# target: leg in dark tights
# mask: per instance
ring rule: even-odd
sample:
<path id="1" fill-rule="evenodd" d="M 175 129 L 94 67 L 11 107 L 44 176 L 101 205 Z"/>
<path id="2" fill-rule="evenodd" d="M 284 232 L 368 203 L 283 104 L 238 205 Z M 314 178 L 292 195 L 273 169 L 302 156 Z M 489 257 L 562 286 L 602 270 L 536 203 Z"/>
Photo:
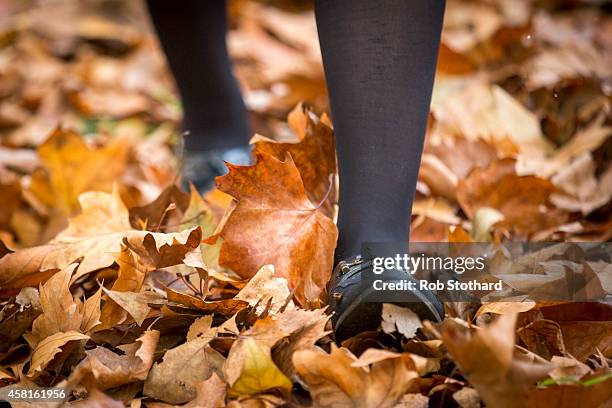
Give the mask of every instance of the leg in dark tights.
<path id="1" fill-rule="evenodd" d="M 316 16 L 337 139 L 340 174 L 341 207 L 339 220 L 340 240 L 337 252 L 338 260 L 359 253 L 362 242 L 408 241 L 410 213 L 419 166 L 434 74 L 444 7 L 444 0 L 316 0 Z M 232 75 L 225 40 L 227 26 L 225 1 L 181 0 L 180 4 L 166 0 L 148 0 L 149 9 L 182 97 L 185 112 L 184 129 L 193 132 L 187 139 L 187 150 L 205 150 L 245 145 L 249 136 L 246 111 L 235 80 Z"/>
<path id="2" fill-rule="evenodd" d="M 331 112 L 336 133 L 340 178 L 340 207 L 339 220 L 340 238 L 336 255 L 338 260 L 360 253 L 362 242 L 408 242 L 411 207 L 416 184 L 435 70 L 444 9 L 444 0 L 316 0 L 316 16 L 331 105 Z"/>
<path id="3" fill-rule="evenodd" d="M 226 11 L 226 0 L 182 0 L 177 2 L 168 0 L 147 0 L 149 10 L 170 67 L 176 81 L 183 105 L 184 112 L 183 129 L 191 133 L 186 139 L 186 148 L 190 151 L 199 151 L 246 146 L 250 135 L 247 112 L 237 84 L 233 76 L 226 45 L 227 20 Z"/>

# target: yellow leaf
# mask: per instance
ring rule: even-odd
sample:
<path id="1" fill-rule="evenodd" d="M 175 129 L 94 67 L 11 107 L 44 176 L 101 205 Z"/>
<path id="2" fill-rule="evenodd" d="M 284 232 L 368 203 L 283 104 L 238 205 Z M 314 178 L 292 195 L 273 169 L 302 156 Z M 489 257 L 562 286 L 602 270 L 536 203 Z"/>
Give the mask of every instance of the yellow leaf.
<path id="1" fill-rule="evenodd" d="M 241 375 L 243 367 L 245 366 L 244 361 L 247 357 L 248 351 L 246 340 L 251 339 L 256 341 L 258 346 L 265 351 L 269 355 L 273 347 L 283 339 L 293 334 L 302 329 L 322 321 L 326 321 L 329 317 L 324 314 L 324 309 L 305 310 L 297 308 L 278 313 L 274 316 L 269 316 L 263 319 L 257 320 L 251 328 L 242 332 L 240 337 L 233 343 L 224 366 L 224 378 L 230 384 L 234 384 Z M 282 361 L 277 360 L 282 365 Z"/>
<path id="2" fill-rule="evenodd" d="M 218 221 L 211 207 L 192 185 L 189 204 L 182 218 L 181 222 L 182 228 L 192 228 L 198 226 L 202 229 L 202 237 L 206 238 L 214 234 L 218 224 Z M 215 243 L 203 243 L 200 245 L 203 261 L 209 274 L 214 277 L 220 275 L 222 277 L 233 275 L 230 270 L 219 265 L 219 258 L 220 252 L 223 242 L 222 238 L 218 238 Z"/>
<path id="3" fill-rule="evenodd" d="M 244 351 L 245 355 L 243 368 L 240 376 L 233 385 L 230 391 L 230 396 L 248 395 L 252 395 L 273 389 L 279 389 L 285 392 L 290 392 L 292 387 L 292 383 L 279 369 L 274 363 L 269 355 L 260 348 L 255 340 L 248 338 L 244 344 Z"/>
<path id="4" fill-rule="evenodd" d="M 189 228 L 197 226 L 200 226 L 202 230 L 202 236 L 207 237 L 213 234 L 217 224 L 214 214 L 212 210 L 195 188 L 191 185 L 190 201 L 181 221 L 181 225 L 185 228 Z"/>
<path id="5" fill-rule="evenodd" d="M 129 151 L 128 144 L 122 139 L 113 139 L 107 146 L 96 149 L 90 148 L 81 137 L 75 132 L 58 128 L 50 136 L 38 149 L 38 154 L 46 172 L 38 172 L 32 181 L 31 190 L 37 198 L 47 205 L 58 209 L 63 213 L 67 215 L 75 213 L 79 209 L 78 198 L 81 193 L 93 190 L 103 190 L 110 191 L 113 184 L 125 170 Z"/>

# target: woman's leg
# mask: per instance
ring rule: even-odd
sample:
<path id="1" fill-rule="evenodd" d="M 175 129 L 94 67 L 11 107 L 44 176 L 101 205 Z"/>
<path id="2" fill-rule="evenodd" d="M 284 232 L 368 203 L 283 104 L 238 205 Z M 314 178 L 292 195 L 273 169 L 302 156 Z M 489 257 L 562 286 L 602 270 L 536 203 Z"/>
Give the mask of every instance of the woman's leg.
<path id="1" fill-rule="evenodd" d="M 340 178 L 339 241 L 336 256 L 338 262 L 360 253 L 362 242 L 408 242 L 411 207 L 415 191 L 435 69 L 445 0 L 316 0 L 316 16 L 331 105 L 331 112 L 336 135 Z M 371 263 L 365 261 L 339 262 L 330 288 L 330 307 L 336 340 L 341 341 L 365 330 L 376 330 L 381 319 L 382 304 L 365 301 L 373 291 L 367 283 L 372 271 Z M 408 307 L 423 319 L 441 320 L 444 314 L 442 303 L 429 291 L 404 291 L 400 299 L 379 292 L 386 302 L 398 303 Z M 409 279 L 404 271 L 396 270 L 379 277 L 388 281 Z"/>
<path id="2" fill-rule="evenodd" d="M 445 4 L 444 0 L 316 0 L 316 16 L 336 136 L 340 178 L 339 242 L 336 255 L 339 260 L 360 253 L 362 242 L 408 242 L 411 207 L 416 185 L 432 89 Z"/>
<path id="3" fill-rule="evenodd" d="M 247 112 L 235 79 L 233 75 L 226 45 L 227 20 L 225 0 L 147 0 L 151 16 L 177 85 L 182 100 L 184 113 L 183 128 L 191 133 L 186 137 L 186 148 L 190 152 L 232 148 L 247 145 L 250 135 Z"/>

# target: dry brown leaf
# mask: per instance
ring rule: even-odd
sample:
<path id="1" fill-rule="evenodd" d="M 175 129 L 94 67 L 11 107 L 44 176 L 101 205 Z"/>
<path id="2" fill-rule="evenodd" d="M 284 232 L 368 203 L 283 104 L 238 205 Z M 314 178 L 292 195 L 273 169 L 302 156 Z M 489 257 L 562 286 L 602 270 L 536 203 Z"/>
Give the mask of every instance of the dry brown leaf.
<path id="1" fill-rule="evenodd" d="M 520 236 L 529 235 L 547 228 L 566 223 L 569 219 L 567 211 L 556 209 L 550 202 L 550 195 L 559 192 L 557 188 L 547 180 L 532 176 L 519 176 L 514 173 L 514 160 L 507 159 L 495 161 L 486 169 L 474 169 L 467 178 L 459 182 L 458 191 L 458 200 L 462 208 L 469 217 L 473 218 L 480 207 L 488 207 L 496 209 L 504 216 L 504 220 L 498 224 L 511 230 Z"/>
<path id="2" fill-rule="evenodd" d="M 0 193 L 3 198 L 2 211 L 0 214 L 0 229 L 7 229 L 11 226 L 11 221 L 17 211 L 22 205 L 23 201 L 21 187 L 17 178 L 15 177 L 8 180 L 3 180 L 3 177 L 0 177 Z M 2 168 L 0 163 L 0 165 L 0 171 Z"/>
<path id="3" fill-rule="evenodd" d="M 553 406 L 561 408 L 586 407 L 608 407 L 612 398 L 612 377 L 606 380 L 590 386 L 576 385 L 561 385 L 550 387 L 543 389 L 534 389 L 530 392 L 526 407 L 529 408 L 547 408 Z"/>
<path id="4" fill-rule="evenodd" d="M 595 177 L 595 165 L 590 154 L 586 153 L 578 157 L 567 166 L 563 168 L 550 179 L 554 184 L 564 191 L 573 196 L 558 194 L 551 195 L 551 202 L 560 208 L 574 212 L 579 211 L 585 216 L 608 203 L 612 197 L 612 165 L 608 166 L 607 170 L 597 177 Z"/>
<path id="5" fill-rule="evenodd" d="M 444 199 L 438 198 L 430 198 L 425 199 L 418 199 L 413 202 L 412 211 L 412 216 L 422 217 L 426 217 L 439 222 L 452 225 L 461 223 L 461 219 L 456 214 L 458 208 Z"/>
<path id="6" fill-rule="evenodd" d="M 331 331 L 325 331 L 328 324 L 328 319 L 321 319 L 311 324 L 307 325 L 302 329 L 290 335 L 273 350 L 272 357 L 279 367 L 290 379 L 295 380 L 297 375 L 292 359 L 293 354 L 298 350 L 311 349 L 315 348 L 315 343 L 326 335 L 331 333 Z"/>
<path id="7" fill-rule="evenodd" d="M 432 194 L 443 197 L 448 200 L 455 200 L 456 189 L 458 181 L 457 175 L 451 170 L 437 157 L 428 153 L 423 153 L 421 160 L 421 165 L 419 171 L 419 181 L 424 182 Z"/>
<path id="8" fill-rule="evenodd" d="M 34 288 L 23 288 L 13 302 L 9 302 L 0 308 L 0 355 L 10 349 L 17 340 L 31 327 L 32 323 L 42 312 L 40 303 L 38 290 Z"/>
<path id="9" fill-rule="evenodd" d="M 95 408 L 125 408 L 123 402 L 113 399 L 108 396 L 102 392 L 96 389 L 92 389 L 89 393 L 86 399 L 70 403 L 70 407 Z"/>
<path id="10" fill-rule="evenodd" d="M 442 335 L 444 343 L 452 357 L 457 363 L 466 377 L 478 392 L 486 404 L 492 406 L 521 407 L 525 406 L 530 388 L 534 386 L 536 381 L 544 377 L 552 367 L 543 363 L 529 362 L 514 357 L 514 349 L 515 337 L 514 333 L 516 314 L 506 314 L 501 316 L 489 326 L 476 330 L 460 325 L 456 322 L 448 319 L 444 322 Z"/>
<path id="11" fill-rule="evenodd" d="M 148 305 L 145 299 L 141 298 L 138 293 L 130 292 L 128 291 L 124 292 L 109 290 L 103 287 L 102 288 L 108 297 L 115 303 L 127 312 L 140 327 L 149 314 L 151 310 Z M 112 322 L 116 324 L 120 322 Z"/>
<path id="12" fill-rule="evenodd" d="M 124 245 L 121 245 L 121 251 L 117 257 L 116 262 L 119 266 L 119 270 L 111 288 L 112 291 L 121 292 L 140 292 L 142 287 L 148 270 L 146 266 L 142 264 L 140 257 L 135 256 L 132 251 Z M 102 328 L 109 328 L 124 321 L 127 311 L 113 300 L 109 299 L 105 303 L 101 312 Z"/>
<path id="13" fill-rule="evenodd" d="M 385 360 L 397 358 L 405 359 L 407 364 L 420 375 L 424 375 L 428 373 L 436 371 L 440 369 L 440 360 L 437 358 L 426 358 L 410 353 L 398 353 L 383 349 L 369 348 L 362 353 L 358 359 L 351 365 L 354 367 L 362 367 L 368 370 L 371 365 Z M 409 356 L 411 361 L 407 360 Z"/>
<path id="14" fill-rule="evenodd" d="M 419 216 L 414 219 L 410 226 L 411 230 L 410 235 L 411 240 L 415 242 L 444 242 L 449 241 L 448 233 L 450 229 L 448 225 L 434 220 L 427 217 L 423 217 Z"/>
<path id="15" fill-rule="evenodd" d="M 308 387 L 315 404 L 320 407 L 335 407 L 339 406 L 354 407 L 393 407 L 398 400 L 409 390 L 413 380 L 419 376 L 414 369 L 412 360 L 409 355 L 393 358 L 388 358 L 373 364 L 368 371 L 364 368 L 352 366 L 358 360 L 346 348 L 338 348 L 332 345 L 331 353 L 327 354 L 321 350 L 307 350 L 297 351 L 293 356 L 293 363 L 300 378 Z"/>
<path id="16" fill-rule="evenodd" d="M 384 303 L 382 309 L 382 319 L 381 326 L 384 332 L 389 333 L 399 332 L 407 338 L 412 338 L 416 333 L 416 332 L 422 325 L 420 318 L 413 311 L 406 307 L 403 307 L 388 303 Z"/>
<path id="17" fill-rule="evenodd" d="M 451 0 L 448 9 L 444 22 L 444 33 L 442 37 L 442 42 L 456 52 L 461 53 L 467 52 L 478 44 L 487 40 L 501 27 L 503 22 L 502 17 L 491 5 L 475 3 L 463 4 L 460 5 Z"/>
<path id="18" fill-rule="evenodd" d="M 476 212 L 472 224 L 471 238 L 476 242 L 491 242 L 493 238 L 491 232 L 495 224 L 503 220 L 504 219 L 504 215 L 496 209 L 485 207 L 481 207 Z"/>
<path id="19" fill-rule="evenodd" d="M 416 393 L 406 393 L 394 407 L 395 408 L 429 408 L 429 397 Z"/>
<path id="20" fill-rule="evenodd" d="M 522 73 L 526 80 L 527 87 L 532 90 L 544 87 L 552 89 L 561 81 L 576 78 L 586 78 L 599 76 L 603 78 L 609 75 L 609 67 L 603 55 L 591 44 L 582 44 L 578 45 L 573 44 L 571 47 L 556 49 L 543 50 L 528 61 L 522 65 Z"/>
<path id="21" fill-rule="evenodd" d="M 80 331 L 86 333 L 91 331 L 96 328 L 101 322 L 101 315 L 100 304 L 102 291 L 99 288 L 92 296 L 86 299 L 81 310 L 81 320 Z"/>
<path id="22" fill-rule="evenodd" d="M 327 216 L 334 219 L 335 207 L 338 201 L 338 187 L 336 183 L 337 165 L 335 144 L 333 130 L 325 124 L 308 109 L 299 104 L 289 115 L 288 120 L 289 125 L 299 138 L 299 143 L 280 143 L 258 136 L 250 142 L 255 144 L 255 151 L 267 153 L 275 157 L 279 160 L 285 160 L 288 152 L 291 156 L 303 181 L 305 190 L 311 202 L 321 207 Z"/>
<path id="23" fill-rule="evenodd" d="M 209 379 L 203 382 L 195 383 L 197 397 L 193 401 L 183 406 L 186 408 L 218 408 L 225 405 L 226 383 L 214 372 Z"/>
<path id="24" fill-rule="evenodd" d="M 125 244 L 142 258 L 141 263 L 148 262 L 150 268 L 165 267 L 185 262 L 195 266 L 202 266 L 198 249 L 201 238 L 201 232 L 199 228 L 168 234 L 134 230 L 130 225 L 128 211 L 115 190 L 113 194 L 94 192 L 83 193 L 79 198 L 82 210 L 80 214 L 70 219 L 68 228 L 60 233 L 51 243 L 42 246 L 24 249 L 6 255 L 0 258 L 0 285 L 2 289 L 36 285 L 55 271 L 63 268 L 80 259 L 80 266 L 74 279 L 93 271 L 111 266 L 115 261 L 116 255 L 120 253 L 122 243 L 125 238 Z"/>
<path id="25" fill-rule="evenodd" d="M 337 237 L 337 229 L 333 222 L 314 204 L 308 199 L 298 170 L 289 154 L 282 162 L 267 153 L 257 152 L 255 166 L 241 166 L 229 165 L 230 173 L 217 179 L 218 188 L 234 197 L 237 203 L 221 227 L 219 235 L 224 239 L 220 255 L 220 263 L 230 268 L 244 278 L 251 278 L 263 265 L 274 264 L 277 276 L 288 278 L 289 286 L 295 291 L 296 300 L 303 304 L 316 303 L 323 293 L 332 271 L 333 255 Z"/>
<path id="26" fill-rule="evenodd" d="M 458 391 L 453 394 L 453 399 L 458 403 L 461 408 L 480 408 L 481 404 L 480 397 L 478 393 L 474 388 L 464 387 Z"/>
<path id="27" fill-rule="evenodd" d="M 162 361 L 152 367 L 144 385 L 143 393 L 147 396 L 173 404 L 184 403 L 196 398 L 197 391 L 195 383 L 209 379 L 215 372 L 220 373 L 224 360 L 223 356 L 207 345 L 212 340 L 212 336 L 202 336 L 194 339 L 169 350 L 165 354 Z"/>
<path id="28" fill-rule="evenodd" d="M 540 319 L 518 329 L 517 332 L 518 337 L 526 347 L 529 350 L 548 360 L 555 356 L 562 356 L 566 354 L 565 346 L 563 340 L 559 324 L 553 321 L 544 319 Z"/>
<path id="29" fill-rule="evenodd" d="M 612 336 L 609 335 L 612 333 L 612 322 L 608 321 L 563 321 L 559 323 L 567 351 L 571 355 L 580 361 L 584 361 L 598 350 L 605 356 L 609 358 L 612 357 Z"/>
<path id="30" fill-rule="evenodd" d="M 226 406 L 228 408 L 273 408 L 283 404 L 284 403 L 284 399 L 274 394 L 269 393 L 267 394 L 262 394 L 254 396 L 244 396 L 228 402 Z"/>
<path id="31" fill-rule="evenodd" d="M 61 347 L 65 346 L 68 342 L 89 339 L 89 336 L 73 330 L 65 332 L 57 332 L 41 340 L 36 346 L 32 355 L 28 376 L 33 377 L 38 373 L 43 371 L 48 364 L 52 361 L 56 354 L 60 353 L 62 351 Z"/>
<path id="32" fill-rule="evenodd" d="M 471 140 L 461 137 L 455 137 L 448 141 L 446 140 L 441 141 L 437 144 L 430 143 L 426 145 L 425 151 L 433 155 L 443 163 L 457 178 L 462 178 L 468 175 L 474 167 L 486 168 L 492 160 L 496 159 L 499 153 L 496 151 L 495 146 L 481 139 Z"/>
<path id="33" fill-rule="evenodd" d="M 491 313 L 503 315 L 504 314 L 514 314 L 528 311 L 534 308 L 536 304 L 535 302 L 527 300 L 520 302 L 489 302 L 485 303 L 480 307 L 476 313 L 476 317 L 482 314 L 487 313 Z"/>
<path id="34" fill-rule="evenodd" d="M 257 3 L 250 3 L 242 13 L 254 14 L 258 17 L 258 22 L 263 27 L 276 35 L 281 40 L 285 43 L 293 46 L 294 48 L 302 50 L 311 58 L 321 60 L 320 50 L 313 38 L 317 37 L 316 26 L 312 13 L 306 12 L 296 12 L 296 9 L 292 12 L 286 11 L 280 8 L 268 7 L 262 7 Z"/>
<path id="35" fill-rule="evenodd" d="M 171 224 L 174 222 L 178 222 L 185 212 L 190 202 L 190 196 L 173 184 L 165 189 L 155 200 L 143 206 L 129 208 L 129 218 L 132 225 L 138 229 L 146 229 L 152 231 L 156 231 L 165 222 Z M 192 226 L 185 225 L 185 229 Z M 168 209 L 174 206 L 174 209 Z"/>
<path id="36" fill-rule="evenodd" d="M 176 291 L 170 288 L 166 288 L 168 300 L 174 302 L 178 303 L 190 308 L 199 310 L 205 313 L 215 313 L 224 316 L 231 316 L 248 306 L 248 302 L 234 298 L 230 299 L 224 299 L 213 301 L 206 301 L 199 297 L 194 296 Z"/>
<path id="37" fill-rule="evenodd" d="M 528 162 L 524 163 L 519 163 L 518 172 L 534 173 L 543 177 L 550 177 L 569 164 L 573 158 L 578 157 L 586 153 L 592 152 L 602 145 L 612 134 L 612 127 L 605 125 L 605 115 L 601 115 L 585 128 L 580 130 L 574 134 L 570 140 L 561 147 L 555 151 L 551 157 L 544 161 L 537 161 L 533 163 Z"/>
<path id="38" fill-rule="evenodd" d="M 456 225 L 458 226 L 453 226 L 449 227 L 448 238 L 448 242 L 453 243 L 472 243 L 474 242 L 469 233 L 460 225 Z"/>
<path id="39" fill-rule="evenodd" d="M 52 276 L 45 284 L 40 286 L 40 303 L 43 314 L 35 319 L 32 325 L 32 332 L 24 335 L 31 347 L 36 347 L 44 340 L 50 336 L 59 333 L 77 332 L 88 333 L 100 323 L 100 310 L 101 290 L 97 292 L 83 303 L 74 299 L 69 289 L 71 277 L 77 265 L 73 265 Z"/>
<path id="40" fill-rule="evenodd" d="M 581 379 L 586 375 L 593 372 L 590 367 L 571 357 L 552 356 L 551 362 L 557 366 L 548 375 L 555 380 L 561 382 L 570 379 L 577 381 Z"/>
<path id="41" fill-rule="evenodd" d="M 498 86 L 485 83 L 481 78 L 459 79 L 448 79 L 443 78 L 437 84 L 432 97 L 432 110 L 442 132 L 449 134 L 460 134 L 471 140 L 482 138 L 491 143 L 509 138 L 518 148 L 522 156 L 533 159 L 537 158 L 541 160 L 544 155 L 552 151 L 552 144 L 544 138 L 537 117 L 503 89 Z"/>
<path id="42" fill-rule="evenodd" d="M 153 354 L 156 348 L 160 334 L 158 330 L 147 330 L 133 343 L 118 346 L 120 353 L 116 353 L 104 347 L 100 346 L 86 352 L 88 356 L 74 369 L 68 381 L 71 385 L 81 383 L 90 388 L 96 388 L 104 390 L 116 387 L 133 382 L 145 380 L 153 363 Z"/>
<path id="43" fill-rule="evenodd" d="M 95 90 L 90 88 L 68 93 L 68 97 L 71 103 L 82 113 L 89 116 L 105 116 L 105 115 L 122 118 L 144 113 L 150 108 L 150 103 L 146 96 L 133 93 L 128 93 L 115 90 Z"/>
<path id="44" fill-rule="evenodd" d="M 461 137 L 456 137 L 449 140 L 444 139 L 435 144 L 427 142 L 421 161 L 421 166 L 419 172 L 419 177 L 430 189 L 434 195 L 443 197 L 452 201 L 456 201 L 456 187 L 459 180 L 465 178 L 474 167 L 486 168 L 492 160 L 496 159 L 498 154 L 493 146 L 481 139 L 471 140 Z"/>
<path id="45" fill-rule="evenodd" d="M 456 75 L 463 75 L 471 73 L 475 68 L 473 62 L 465 56 L 459 53 L 454 51 L 442 42 L 439 47 L 438 56 L 438 60 L 436 68 L 436 71 L 441 74 Z"/>
<path id="46" fill-rule="evenodd" d="M 593 271 L 598 277 L 602 287 L 608 294 L 612 294 L 612 265 L 604 261 L 600 261 L 596 262 L 587 262 L 587 264 Z"/>
<path id="47" fill-rule="evenodd" d="M 270 32 L 268 27 L 262 26 L 250 16 L 257 15 L 260 8 L 255 5 L 246 6 L 243 12 L 247 17 L 239 30 L 232 31 L 228 38 L 229 47 L 232 51 L 233 56 L 240 59 L 244 58 L 257 61 L 258 75 L 268 83 L 272 84 L 292 76 L 300 75 L 308 78 L 322 76 L 322 70 L 319 58 L 313 58 L 313 54 L 299 51 L 293 45 L 282 42 Z M 273 31 L 280 32 L 276 26 Z M 287 37 L 285 29 L 282 36 Z"/>
<path id="48" fill-rule="evenodd" d="M 294 308 L 292 301 L 287 302 L 291 295 L 291 293 L 288 288 L 286 279 L 274 276 L 275 273 L 273 265 L 265 265 L 260 269 L 238 293 L 235 297 L 235 299 L 248 302 L 252 307 L 259 303 L 258 312 L 261 312 L 271 298 L 271 307 L 270 311 L 274 313 L 278 312 L 281 308 L 285 307 Z"/>
<path id="49" fill-rule="evenodd" d="M 188 403 L 183 405 L 171 405 L 163 403 L 147 403 L 147 408 L 220 408 L 225 406 L 225 400 L 227 384 L 215 373 L 213 373 L 208 380 L 195 383 L 196 394 L 196 398 L 192 400 Z"/>
<path id="50" fill-rule="evenodd" d="M 148 271 L 171 266 L 183 264 L 196 268 L 202 268 L 203 266 L 201 255 L 198 250 L 202 235 L 200 227 L 194 227 L 194 228 L 175 233 L 149 233 L 141 237 L 136 234 L 125 237 L 122 242 L 137 256 L 140 257 L 140 262 L 145 265 Z"/>
<path id="51" fill-rule="evenodd" d="M 204 337 L 211 337 L 215 335 L 218 328 L 212 329 L 213 315 L 207 315 L 209 316 L 204 316 L 197 319 L 190 325 L 186 338 L 187 342 L 195 339 L 201 336 Z"/>
<path id="52" fill-rule="evenodd" d="M 13 376 L 13 375 L 3 368 L 0 368 L 0 380 L 8 380 L 13 381 L 17 379 Z"/>

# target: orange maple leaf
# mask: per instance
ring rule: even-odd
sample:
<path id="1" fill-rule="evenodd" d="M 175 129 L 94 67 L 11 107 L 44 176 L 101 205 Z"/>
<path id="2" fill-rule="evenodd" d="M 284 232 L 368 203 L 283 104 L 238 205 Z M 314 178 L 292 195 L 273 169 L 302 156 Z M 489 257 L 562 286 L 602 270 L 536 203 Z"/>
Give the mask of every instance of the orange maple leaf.
<path id="1" fill-rule="evenodd" d="M 254 166 L 240 166 L 228 164 L 230 173 L 217 179 L 218 189 L 231 195 L 236 200 L 218 229 L 218 235 L 224 239 L 220 253 L 220 264 L 230 268 L 244 278 L 251 278 L 264 264 L 274 264 L 277 276 L 287 277 L 290 286 L 295 292 L 296 299 L 302 304 L 317 304 L 324 291 L 333 267 L 333 255 L 338 233 L 336 226 L 324 213 L 320 204 L 314 204 L 307 196 L 301 176 L 291 156 L 288 152 L 283 161 L 256 149 L 254 153 L 257 161 Z"/>

